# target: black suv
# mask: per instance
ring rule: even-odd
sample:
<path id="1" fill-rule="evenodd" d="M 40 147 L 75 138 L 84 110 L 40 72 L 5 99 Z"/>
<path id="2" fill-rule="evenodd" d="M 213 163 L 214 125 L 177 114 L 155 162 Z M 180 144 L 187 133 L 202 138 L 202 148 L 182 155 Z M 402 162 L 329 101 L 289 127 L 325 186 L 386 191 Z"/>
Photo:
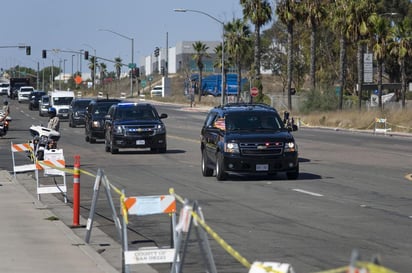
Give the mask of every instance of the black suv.
<path id="1" fill-rule="evenodd" d="M 207 116 L 201 131 L 201 152 L 202 156 L 201 167 L 203 176 L 212 176 L 215 170 L 217 180 L 224 180 L 229 173 L 255 173 L 274 174 L 285 171 L 288 179 L 297 179 L 299 175 L 299 166 L 297 145 L 290 131 L 297 130 L 296 125 L 288 129 L 275 109 L 265 104 L 226 104 L 228 105 L 216 107 L 210 110 Z"/>
<path id="2" fill-rule="evenodd" d="M 119 152 L 119 148 L 149 148 L 154 152 L 165 153 L 167 149 L 166 134 L 166 129 L 164 124 L 161 119 L 168 118 L 167 114 L 159 114 L 153 105 L 146 103 L 121 103 L 111 106 L 105 118 L 105 150 L 114 154 Z"/>
<path id="3" fill-rule="evenodd" d="M 44 91 L 40 91 L 36 90 L 38 91 L 33 91 L 30 93 L 29 100 L 29 110 L 37 110 L 39 107 L 39 102 L 42 96 L 46 95 L 48 94 Z"/>
<path id="4" fill-rule="evenodd" d="M 90 102 L 85 115 L 85 138 L 86 142 L 95 143 L 97 139 L 104 139 L 104 118 L 108 111 L 111 106 L 123 101 L 119 99 L 97 99 Z"/>
<path id="5" fill-rule="evenodd" d="M 69 127 L 75 127 L 79 125 L 85 125 L 85 117 L 86 109 L 91 101 L 93 99 L 85 98 L 79 98 L 72 100 L 72 101 L 69 107 Z"/>

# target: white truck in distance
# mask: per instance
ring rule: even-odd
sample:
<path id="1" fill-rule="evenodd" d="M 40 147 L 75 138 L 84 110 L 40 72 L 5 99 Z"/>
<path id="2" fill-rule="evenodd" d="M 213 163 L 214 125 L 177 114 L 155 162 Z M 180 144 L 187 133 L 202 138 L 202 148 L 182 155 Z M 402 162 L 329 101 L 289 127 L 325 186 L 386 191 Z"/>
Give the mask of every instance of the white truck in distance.
<path id="1" fill-rule="evenodd" d="M 59 118 L 64 119 L 68 119 L 69 117 L 69 109 L 71 102 L 75 97 L 74 92 L 72 91 L 66 91 L 54 90 L 56 91 L 49 92 L 50 100 L 50 107 L 52 107 L 56 109 L 57 115 Z"/>

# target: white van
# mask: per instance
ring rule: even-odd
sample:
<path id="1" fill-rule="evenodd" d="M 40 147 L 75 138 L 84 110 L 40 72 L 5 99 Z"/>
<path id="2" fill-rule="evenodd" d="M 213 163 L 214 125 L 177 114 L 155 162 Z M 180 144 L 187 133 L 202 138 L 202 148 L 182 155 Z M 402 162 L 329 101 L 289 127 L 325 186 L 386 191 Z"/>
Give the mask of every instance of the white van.
<path id="1" fill-rule="evenodd" d="M 158 85 L 154 86 L 152 90 L 150 92 L 150 96 L 152 97 L 159 96 L 164 97 L 163 86 L 161 85 Z"/>
<path id="2" fill-rule="evenodd" d="M 64 119 L 68 119 L 69 117 L 69 108 L 72 101 L 75 97 L 74 92 L 72 91 L 66 91 L 54 90 L 56 91 L 49 92 L 50 100 L 50 107 L 52 107 L 56 109 L 57 115 L 59 118 Z"/>
<path id="3" fill-rule="evenodd" d="M 20 103 L 24 101 L 25 102 L 29 102 L 30 98 L 30 93 L 34 91 L 34 88 L 31 86 L 22 86 L 18 91 L 17 95 L 18 99 L 19 104 Z"/>

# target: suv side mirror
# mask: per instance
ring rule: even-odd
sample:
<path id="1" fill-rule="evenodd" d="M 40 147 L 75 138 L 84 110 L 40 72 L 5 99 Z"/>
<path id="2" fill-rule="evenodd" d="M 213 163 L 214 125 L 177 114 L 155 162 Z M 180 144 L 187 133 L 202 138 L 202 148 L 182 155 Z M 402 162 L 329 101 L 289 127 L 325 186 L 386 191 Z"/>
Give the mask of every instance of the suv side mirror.
<path id="1" fill-rule="evenodd" d="M 111 119 L 111 116 L 108 114 L 104 116 L 104 119 L 107 120 Z"/>
<path id="2" fill-rule="evenodd" d="M 167 114 L 163 113 L 158 117 L 161 119 L 167 118 L 169 116 Z"/>

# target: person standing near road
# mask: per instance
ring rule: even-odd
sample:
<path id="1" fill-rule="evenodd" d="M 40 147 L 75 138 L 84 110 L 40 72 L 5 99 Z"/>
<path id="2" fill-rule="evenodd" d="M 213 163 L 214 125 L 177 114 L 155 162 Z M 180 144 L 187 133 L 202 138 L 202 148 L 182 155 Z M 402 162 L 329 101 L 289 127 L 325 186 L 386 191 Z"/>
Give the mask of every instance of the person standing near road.
<path id="1" fill-rule="evenodd" d="M 4 104 L 2 110 L 3 115 L 2 116 L 0 120 L 1 121 L 5 120 L 10 113 L 10 108 L 8 104 L 8 101 L 6 100 L 5 99 Z"/>
<path id="2" fill-rule="evenodd" d="M 55 108 L 53 107 L 52 107 L 48 109 L 49 119 L 50 117 L 47 128 L 57 131 L 59 131 L 60 125 L 60 121 L 58 116 L 57 118 L 57 112 Z"/>

